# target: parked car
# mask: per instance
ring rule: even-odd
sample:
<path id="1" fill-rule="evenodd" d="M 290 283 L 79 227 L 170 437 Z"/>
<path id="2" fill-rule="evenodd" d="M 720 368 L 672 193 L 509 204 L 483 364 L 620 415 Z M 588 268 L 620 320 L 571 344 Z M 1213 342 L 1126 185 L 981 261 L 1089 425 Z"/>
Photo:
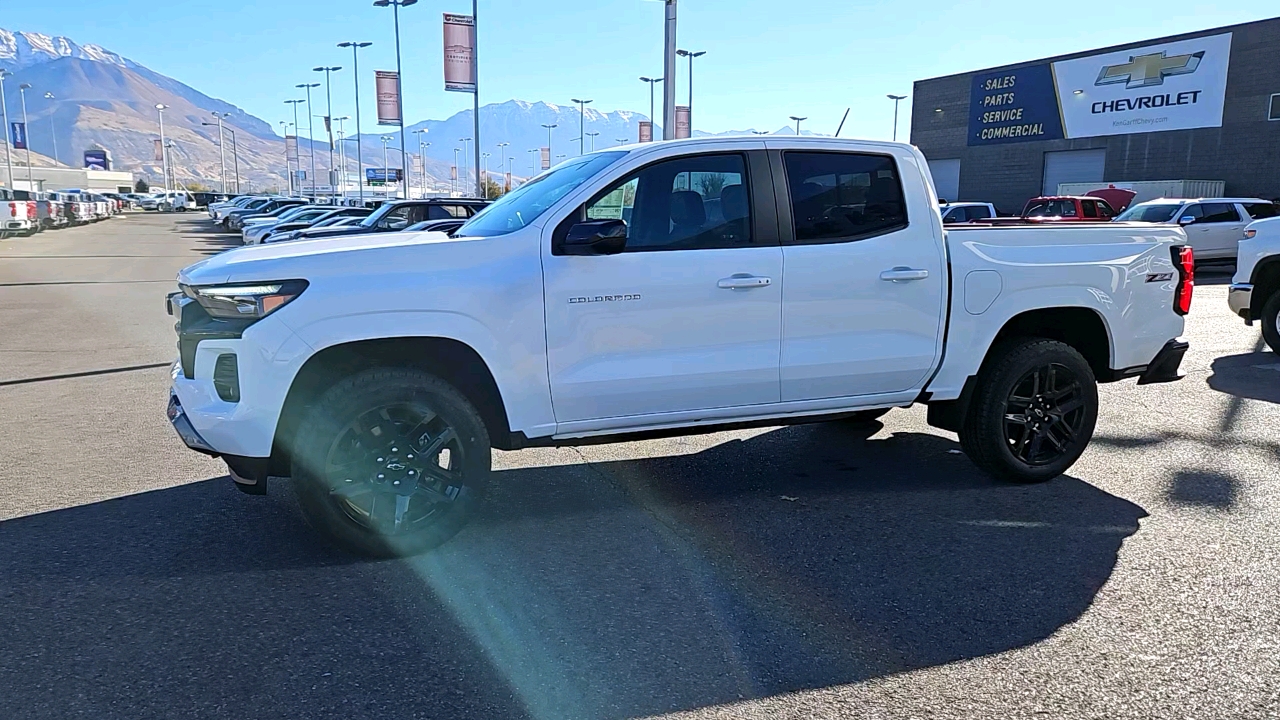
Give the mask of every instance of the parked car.
<path id="1" fill-rule="evenodd" d="M 267 476 L 289 477 L 305 517 L 338 545 L 375 556 L 418 552 L 447 541 L 476 509 L 489 478 L 491 448 L 567 445 L 638 433 L 700 433 L 743 424 L 772 425 L 879 416 L 891 408 L 926 402 L 930 424 L 958 433 L 967 457 L 993 476 L 1011 482 L 1048 481 L 1072 465 L 1089 444 L 1099 409 L 1098 383 L 1138 376 L 1140 384 L 1175 380 L 1187 344 L 1181 338 L 1192 292 L 1192 254 L 1180 228 L 1137 224 L 953 225 L 943 230 L 924 155 L 908 144 L 774 135 L 767 140 L 727 137 L 648 143 L 571 158 L 486 207 L 449 239 L 435 233 L 334 236 L 302 242 L 293 248 L 241 247 L 206 259 L 179 272 L 179 291 L 167 296 L 180 346 L 167 415 L 187 446 L 224 459 L 238 488 L 263 493 Z M 365 220 L 406 222 L 410 205 L 394 203 Z"/>
<path id="2" fill-rule="evenodd" d="M 1238 244 L 1244 237 L 1245 228 L 1252 220 L 1277 216 L 1277 206 L 1268 201 L 1255 198 L 1200 198 L 1196 199 L 1160 199 L 1134 205 L 1119 216 L 1117 220 L 1153 223 L 1169 226 L 1183 226 L 1189 245 L 1194 249 L 1197 260 L 1233 259 L 1237 256 Z"/>
<path id="3" fill-rule="evenodd" d="M 950 224 L 986 220 L 996 217 L 998 214 L 993 204 L 981 202 L 953 202 L 940 205 L 943 224 Z"/>
<path id="4" fill-rule="evenodd" d="M 332 206 L 298 205 L 278 210 L 276 214 L 255 217 L 251 216 L 243 221 L 242 238 L 244 244 L 256 244 L 264 234 L 282 223 L 311 220 L 317 219 L 340 208 Z"/>
<path id="5" fill-rule="evenodd" d="M 195 208 L 206 208 L 213 203 L 225 201 L 228 197 L 226 194 L 210 192 L 196 192 L 192 195 Z"/>
<path id="6" fill-rule="evenodd" d="M 14 199 L 29 201 L 35 203 L 37 211 L 37 219 L 38 225 L 41 230 L 51 229 L 63 226 L 68 224 L 61 202 L 49 193 L 43 192 L 34 192 L 23 190 L 13 190 Z"/>
<path id="7" fill-rule="evenodd" d="M 1107 222 L 1118 215 L 1107 201 L 1101 198 L 1088 196 L 1044 196 L 1029 200 L 1022 213 L 1022 220 L 1030 222 L 1070 222 L 1074 221 Z"/>
<path id="8" fill-rule="evenodd" d="M 39 230 L 38 211 L 35 203 L 30 201 L 17 199 L 13 190 L 0 187 L 0 233 L 7 235 L 32 235 Z"/>
<path id="9" fill-rule="evenodd" d="M 232 231 L 238 231 L 243 227 L 244 221 L 252 217 L 262 217 L 272 215 L 277 212 L 291 207 L 310 204 L 309 200 L 301 198 L 275 198 L 255 208 L 252 203 L 244 208 L 231 210 L 222 220 L 222 224 L 225 230 Z"/>
<path id="10" fill-rule="evenodd" d="M 208 212 L 210 216 L 215 222 L 220 222 L 231 210 L 248 207 L 253 203 L 263 204 L 273 198 L 270 196 L 240 196 L 229 201 L 220 203 L 211 204 L 208 208 Z"/>
<path id="11" fill-rule="evenodd" d="M 261 243 L 267 243 L 285 242 L 300 239 L 299 234 L 307 230 L 328 227 L 340 227 L 359 224 L 365 216 L 349 216 L 345 217 L 332 218 L 316 223 L 308 228 L 301 228 L 275 233 L 270 233 L 262 238 Z M 368 210 L 365 208 L 356 208 L 362 210 Z"/>
<path id="12" fill-rule="evenodd" d="M 488 205 L 489 201 L 470 199 L 444 198 L 433 198 L 420 200 L 401 200 L 384 203 L 358 224 L 345 226 L 300 231 L 297 239 L 309 239 L 361 233 L 396 232 L 422 221 L 437 219 L 445 220 L 469 218 Z"/>
<path id="13" fill-rule="evenodd" d="M 330 221 L 348 219 L 353 223 L 358 222 L 373 212 L 367 208 L 357 207 L 342 207 L 329 210 L 322 215 L 309 219 L 303 219 L 303 215 L 295 216 L 257 232 L 256 241 L 247 244 L 258 244 L 269 241 L 273 236 L 298 230 L 303 230 L 321 225 L 328 227 L 334 224 Z"/>
<path id="14" fill-rule="evenodd" d="M 1245 320 L 1246 324 L 1252 325 L 1254 321 L 1260 321 L 1263 338 L 1273 352 L 1280 354 L 1280 217 L 1273 214 L 1263 219 L 1255 220 L 1246 226 L 1243 239 L 1239 241 L 1236 271 L 1228 293 L 1228 307 Z"/>

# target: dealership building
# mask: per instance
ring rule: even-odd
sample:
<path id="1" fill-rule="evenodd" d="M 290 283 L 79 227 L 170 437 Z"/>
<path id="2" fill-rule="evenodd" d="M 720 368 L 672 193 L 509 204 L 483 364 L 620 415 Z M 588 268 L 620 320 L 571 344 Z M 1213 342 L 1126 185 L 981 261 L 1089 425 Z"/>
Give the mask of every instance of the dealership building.
<path id="1" fill-rule="evenodd" d="M 1280 17 L 915 82 L 910 140 L 927 156 L 941 199 L 992 202 L 1003 212 L 1018 212 L 1029 197 L 1057 193 L 1061 183 L 1115 183 L 1182 180 L 1224 181 L 1226 196 L 1280 198 Z"/>

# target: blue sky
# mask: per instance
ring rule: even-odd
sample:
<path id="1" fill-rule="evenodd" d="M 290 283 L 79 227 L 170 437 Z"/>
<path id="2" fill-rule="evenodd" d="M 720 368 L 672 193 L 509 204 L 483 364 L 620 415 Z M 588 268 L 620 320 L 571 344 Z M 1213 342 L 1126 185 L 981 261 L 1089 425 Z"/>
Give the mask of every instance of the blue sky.
<path id="1" fill-rule="evenodd" d="M 708 52 L 695 65 L 694 127 L 712 132 L 750 127 L 775 130 L 791 115 L 808 116 L 805 129 L 833 133 L 846 107 L 853 107 L 844 135 L 888 139 L 894 111 L 886 93 L 910 94 L 913 80 L 1267 17 L 1280 13 L 1276 0 L 1165 0 L 1157 6 L 1149 3 L 1090 4 L 1087 12 L 1024 2 L 952 0 L 811 0 L 793 5 L 765 0 L 680 0 L 680 46 Z M 373 116 L 372 70 L 395 68 L 391 11 L 364 0 L 302 0 L 187 2 L 60 0 L 55 11 L 40 3 L 8 2 L 0 22 L 6 29 L 43 32 L 101 45 L 276 124 L 288 116 L 283 100 L 298 96 L 292 86 L 321 79 L 311 68 L 323 64 L 344 66 L 334 77 L 334 115 L 352 114 L 350 54 L 334 46 L 343 39 L 375 42 L 361 57 L 361 110 Z M 568 104 L 574 96 L 594 99 L 594 109 L 648 111 L 648 92 L 639 75 L 662 75 L 662 6 L 661 0 L 479 0 L 482 103 L 516 98 Z M 423 0 L 401 12 L 407 119 L 442 119 L 470 105 L 470 95 L 442 91 L 441 13 L 470 13 L 467 0 Z M 679 61 L 678 101 L 686 100 L 686 65 Z M 902 106 L 901 138 L 908 135 L 910 104 Z"/>

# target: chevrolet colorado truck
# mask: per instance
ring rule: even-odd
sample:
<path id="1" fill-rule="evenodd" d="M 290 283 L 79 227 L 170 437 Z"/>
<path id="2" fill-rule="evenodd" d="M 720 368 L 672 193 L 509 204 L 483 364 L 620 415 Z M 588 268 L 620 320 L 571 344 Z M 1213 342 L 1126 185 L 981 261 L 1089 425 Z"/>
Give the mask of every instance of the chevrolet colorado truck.
<path id="1" fill-rule="evenodd" d="M 1232 312 L 1241 316 L 1249 326 L 1255 321 L 1260 321 L 1263 338 L 1273 352 L 1280 354 L 1280 217 L 1272 217 L 1251 222 L 1245 227 L 1243 239 L 1239 241 L 1236 272 L 1228 292 L 1228 305 Z"/>
<path id="2" fill-rule="evenodd" d="M 891 408 L 927 403 L 929 423 L 957 433 L 967 455 L 984 471 L 1011 482 L 1043 482 L 1068 470 L 1090 442 L 1098 410 L 1097 383 L 1137 377 L 1139 384 L 1175 380 L 1187 344 L 1180 337 L 1193 290 L 1193 259 L 1181 228 L 1119 223 L 944 227 L 926 159 L 906 144 L 803 137 L 695 139 L 621 147 L 570 159 L 489 205 L 454 233 L 410 232 L 344 236 L 233 249 L 185 268 L 166 304 L 177 319 L 179 358 L 173 366 L 168 418 L 189 448 L 224 458 L 239 489 L 263 494 L 268 477 L 288 478 L 304 517 L 339 547 L 372 555 L 416 554 L 455 534 L 485 493 L 492 449 L 578 444 L 615 438 L 879 416 Z"/>

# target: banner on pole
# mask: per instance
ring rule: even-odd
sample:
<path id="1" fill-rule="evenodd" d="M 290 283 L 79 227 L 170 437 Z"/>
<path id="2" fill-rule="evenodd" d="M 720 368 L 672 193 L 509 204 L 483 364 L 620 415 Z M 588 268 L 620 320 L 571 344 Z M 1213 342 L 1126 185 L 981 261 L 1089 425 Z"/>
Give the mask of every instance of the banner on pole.
<path id="1" fill-rule="evenodd" d="M 541 161 L 541 169 L 546 170 L 550 168 L 550 147 L 540 147 Z"/>
<path id="2" fill-rule="evenodd" d="M 299 159 L 298 138 L 294 135 L 285 135 L 287 161 L 294 163 L 298 163 Z"/>
<path id="3" fill-rule="evenodd" d="M 331 153 L 335 148 L 331 120 L 330 116 L 324 116 L 324 125 L 327 135 L 328 133 L 329 149 Z"/>
<path id="4" fill-rule="evenodd" d="M 25 123 L 19 122 L 11 122 L 12 140 L 12 147 L 15 149 L 27 149 L 27 136 Z"/>
<path id="5" fill-rule="evenodd" d="M 153 148 L 153 160 L 157 162 L 163 162 L 164 158 L 163 148 L 160 139 L 153 140 L 154 145 Z"/>
<path id="6" fill-rule="evenodd" d="M 451 180 L 456 181 L 458 178 L 458 167 L 455 165 L 451 167 Z"/>
<path id="7" fill-rule="evenodd" d="M 641 143 L 645 143 L 652 142 L 653 138 L 653 123 L 650 121 L 639 121 L 639 134 L 638 141 Z"/>
<path id="8" fill-rule="evenodd" d="M 398 73 L 394 71 L 375 71 L 375 85 L 377 104 L 377 116 L 379 125 L 388 125 L 401 126 L 400 109 L 400 86 Z"/>
<path id="9" fill-rule="evenodd" d="M 445 13 L 443 26 L 444 34 L 444 69 L 445 91 L 451 91 L 475 93 L 477 84 L 477 73 L 475 60 L 476 34 L 475 22 L 472 16 Z"/>
<path id="10" fill-rule="evenodd" d="M 675 111 L 675 138 L 679 139 L 691 137 L 691 114 L 689 106 L 676 106 Z"/>
<path id="11" fill-rule="evenodd" d="M 504 192 L 510 192 L 512 185 L 512 173 L 506 171 L 504 181 Z"/>
<path id="12" fill-rule="evenodd" d="M 410 154 L 412 172 L 420 174 L 424 174 L 424 157 L 420 154 Z"/>

